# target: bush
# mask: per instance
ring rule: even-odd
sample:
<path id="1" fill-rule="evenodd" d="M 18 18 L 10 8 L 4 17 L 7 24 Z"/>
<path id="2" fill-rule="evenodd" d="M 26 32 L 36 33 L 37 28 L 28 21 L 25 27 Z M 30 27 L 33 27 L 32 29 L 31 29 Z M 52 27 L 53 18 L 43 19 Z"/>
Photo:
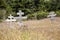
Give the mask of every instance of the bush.
<path id="1" fill-rule="evenodd" d="M 57 16 L 60 17 L 60 10 L 58 11 L 56 11 Z"/>
<path id="2" fill-rule="evenodd" d="M 36 15 L 32 14 L 28 14 L 27 17 L 28 15 L 28 19 L 34 19 L 32 18 Z"/>
<path id="3" fill-rule="evenodd" d="M 37 17 L 37 19 L 40 19 L 47 18 L 48 12 L 38 12 Z"/>
<path id="4" fill-rule="evenodd" d="M 2 22 L 2 19 L 0 19 L 0 22 Z"/>
<path id="5" fill-rule="evenodd" d="M 46 18 L 48 14 L 48 12 L 36 12 L 38 13 L 28 14 L 28 19 L 35 19 L 35 15 L 38 20 L 41 19 Z"/>

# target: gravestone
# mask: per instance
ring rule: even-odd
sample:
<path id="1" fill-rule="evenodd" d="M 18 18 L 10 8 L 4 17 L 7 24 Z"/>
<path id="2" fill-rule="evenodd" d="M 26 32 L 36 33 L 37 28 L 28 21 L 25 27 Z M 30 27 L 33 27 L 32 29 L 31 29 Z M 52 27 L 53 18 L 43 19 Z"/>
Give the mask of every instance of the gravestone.
<path id="1" fill-rule="evenodd" d="M 24 14 L 20 9 L 19 12 L 16 14 L 19 15 L 19 20 L 21 24 L 22 21 L 22 15 Z"/>
<path id="2" fill-rule="evenodd" d="M 25 24 L 22 23 L 22 19 L 27 19 L 27 16 L 23 16 L 25 17 L 21 16 L 24 14 L 20 9 L 19 12 L 16 14 L 20 16 L 16 17 L 14 17 L 10 14 L 11 15 L 7 17 L 9 18 L 5 20 L 8 22 L 10 22 L 10 24 L 13 22 L 17 21 L 18 18 L 19 21 L 18 22 L 19 26 L 23 26 Z"/>
<path id="3" fill-rule="evenodd" d="M 23 24 L 22 20 L 27 19 L 27 16 L 21 16 L 24 15 L 24 11 L 23 13 L 20 9 L 19 12 L 16 14 L 20 16 L 16 17 L 14 17 L 18 22 L 18 23 L 20 27 L 26 25 L 24 24 Z"/>
<path id="4" fill-rule="evenodd" d="M 10 14 L 11 15 L 7 17 L 9 18 L 5 20 L 8 22 L 8 23 L 10 27 L 10 28 L 14 28 L 12 22 L 15 22 L 17 20 Z"/>
<path id="5" fill-rule="evenodd" d="M 19 24 L 20 27 L 24 25 L 22 22 L 22 20 L 23 16 L 21 15 L 25 14 L 20 10 L 18 10 L 20 11 L 16 14 L 20 16 L 16 18 L 20 19 L 19 20 L 18 24 Z"/>
<path id="6" fill-rule="evenodd" d="M 56 15 L 55 12 L 54 13 L 53 11 L 49 13 L 48 17 L 50 17 L 50 20 L 53 21 L 54 20 Z"/>
<path id="7" fill-rule="evenodd" d="M 12 22 L 17 20 L 10 14 L 10 16 L 8 16 L 8 19 L 5 20 L 9 22 L 11 21 Z"/>

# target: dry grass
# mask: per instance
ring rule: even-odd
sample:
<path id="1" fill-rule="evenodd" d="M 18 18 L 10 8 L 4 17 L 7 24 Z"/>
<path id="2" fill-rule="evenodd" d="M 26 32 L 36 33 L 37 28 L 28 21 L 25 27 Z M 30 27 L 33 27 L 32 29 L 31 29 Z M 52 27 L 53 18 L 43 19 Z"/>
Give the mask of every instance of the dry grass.
<path id="1" fill-rule="evenodd" d="M 52 23 L 49 19 L 35 20 L 30 21 L 32 20 L 23 22 L 26 26 L 24 27 L 19 27 L 19 25 L 15 22 L 12 23 L 12 27 L 9 26 L 9 23 L 3 22 L 5 23 L 0 23 L 0 40 L 60 40 L 60 20 L 58 16 Z"/>

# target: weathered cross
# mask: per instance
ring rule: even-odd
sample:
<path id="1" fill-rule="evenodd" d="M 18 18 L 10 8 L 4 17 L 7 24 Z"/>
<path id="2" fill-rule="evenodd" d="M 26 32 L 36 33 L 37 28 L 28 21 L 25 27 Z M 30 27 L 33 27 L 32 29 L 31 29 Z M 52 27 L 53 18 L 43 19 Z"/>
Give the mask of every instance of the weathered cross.
<path id="1" fill-rule="evenodd" d="M 13 28 L 13 26 L 12 22 L 15 22 L 17 20 L 10 14 L 11 15 L 7 17 L 9 18 L 5 20 L 8 22 L 9 22 L 10 29 L 11 28 Z"/>
<path id="2" fill-rule="evenodd" d="M 10 13 L 10 16 L 7 17 L 9 18 L 5 21 L 16 21 L 16 20 Z"/>
<path id="3" fill-rule="evenodd" d="M 50 17 L 51 21 L 53 21 L 55 16 L 56 16 L 55 11 L 54 13 L 53 11 L 49 13 L 48 17 Z"/>
<path id="4" fill-rule="evenodd" d="M 20 9 L 19 12 L 16 14 L 19 15 L 19 20 L 21 24 L 22 21 L 22 15 L 24 14 Z"/>

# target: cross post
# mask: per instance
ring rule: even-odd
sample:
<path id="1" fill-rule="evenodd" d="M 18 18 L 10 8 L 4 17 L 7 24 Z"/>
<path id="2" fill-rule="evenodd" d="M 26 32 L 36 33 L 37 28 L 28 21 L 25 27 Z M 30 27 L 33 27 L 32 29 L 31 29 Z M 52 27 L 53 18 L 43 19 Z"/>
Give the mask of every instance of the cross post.
<path id="1" fill-rule="evenodd" d="M 50 12 L 48 16 L 49 18 L 50 16 L 51 21 L 53 21 L 56 15 L 55 12 Z"/>
<path id="2" fill-rule="evenodd" d="M 19 15 L 19 20 L 21 24 L 22 21 L 22 15 L 24 14 L 20 9 L 19 12 L 16 14 Z"/>

